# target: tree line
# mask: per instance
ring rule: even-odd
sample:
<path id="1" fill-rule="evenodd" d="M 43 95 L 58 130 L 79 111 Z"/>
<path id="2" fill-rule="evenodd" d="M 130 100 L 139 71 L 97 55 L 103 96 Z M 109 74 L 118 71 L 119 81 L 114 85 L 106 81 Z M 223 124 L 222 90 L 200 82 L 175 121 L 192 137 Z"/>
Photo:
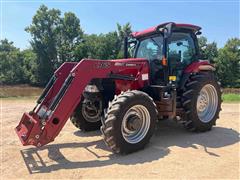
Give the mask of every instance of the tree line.
<path id="1" fill-rule="evenodd" d="M 107 59 L 123 58 L 123 39 L 132 32 L 131 24 L 129 23 L 124 25 L 116 24 L 116 30 L 105 34 L 86 34 L 80 25 L 80 20 L 73 12 L 67 12 L 62 15 L 60 10 L 56 9 L 49 9 L 46 5 L 41 5 L 32 19 L 32 23 L 24 30 L 30 34 L 32 38 L 30 42 L 31 48 L 22 50 L 14 46 L 13 42 L 6 39 L 0 41 L 0 84 L 28 84 L 38 86 L 44 86 L 53 73 L 63 62 L 70 61 L 76 62 L 84 58 Z M 223 48 L 218 49 L 216 43 L 214 42 L 209 43 L 206 37 L 201 36 L 199 39 L 199 43 L 201 59 L 210 59 L 216 66 L 218 77 L 224 87 L 240 87 L 240 75 L 239 71 L 240 61 L 240 38 L 232 38 L 227 41 Z"/>

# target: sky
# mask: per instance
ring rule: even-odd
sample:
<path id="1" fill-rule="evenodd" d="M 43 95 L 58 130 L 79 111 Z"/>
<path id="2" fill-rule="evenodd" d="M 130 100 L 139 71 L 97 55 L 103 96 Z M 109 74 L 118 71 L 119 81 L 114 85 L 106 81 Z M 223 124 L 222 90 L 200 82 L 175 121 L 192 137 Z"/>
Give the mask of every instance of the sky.
<path id="1" fill-rule="evenodd" d="M 171 22 L 195 24 L 202 27 L 202 35 L 207 37 L 209 42 L 216 41 L 219 47 L 223 47 L 225 43 L 229 38 L 240 37 L 239 28 L 240 5 L 239 0 L 167 0 L 119 0 L 115 1 L 111 0 L 81 0 L 50 0 L 46 1 L 36 0 L 0 0 L 1 8 L 0 7 L 1 25 L 1 39 L 7 38 L 8 40 L 13 41 L 16 47 L 23 49 L 30 47 L 29 42 L 31 40 L 31 36 L 23 29 L 31 24 L 32 18 L 41 4 L 43 4 L 51 8 L 55 8 L 60 9 L 62 13 L 71 11 L 71 12 L 75 13 L 80 20 L 81 27 L 85 33 L 91 34 L 94 33 L 98 34 L 116 30 L 116 23 L 124 24 L 130 22 L 134 31 L 139 31 L 159 24 L 165 22 Z"/>

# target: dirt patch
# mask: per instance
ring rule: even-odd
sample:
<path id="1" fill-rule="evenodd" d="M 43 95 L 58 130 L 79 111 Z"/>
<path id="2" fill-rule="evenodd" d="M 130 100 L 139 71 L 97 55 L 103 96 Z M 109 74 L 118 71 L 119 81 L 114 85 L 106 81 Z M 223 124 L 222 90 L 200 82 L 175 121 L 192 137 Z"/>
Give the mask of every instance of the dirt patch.
<path id="1" fill-rule="evenodd" d="M 3 179 L 15 178 L 32 179 L 64 179 L 97 178 L 108 179 L 119 178 L 130 179 L 162 178 L 167 179 L 171 178 L 204 179 L 239 179 L 239 104 L 223 104 L 223 108 L 216 126 L 211 131 L 204 133 L 191 133 L 184 130 L 182 126 L 171 121 L 163 121 L 158 123 L 156 131 L 150 143 L 144 150 L 124 156 L 114 154 L 107 148 L 102 140 L 100 131 L 85 133 L 77 130 L 69 121 L 54 142 L 39 149 L 32 147 L 23 147 L 17 137 L 13 129 L 18 123 L 23 112 L 31 110 L 35 104 L 33 99 L 18 100 L 2 99 L 2 114 L 1 125 L 2 129 L 1 148 L 2 149 L 1 170 Z"/>

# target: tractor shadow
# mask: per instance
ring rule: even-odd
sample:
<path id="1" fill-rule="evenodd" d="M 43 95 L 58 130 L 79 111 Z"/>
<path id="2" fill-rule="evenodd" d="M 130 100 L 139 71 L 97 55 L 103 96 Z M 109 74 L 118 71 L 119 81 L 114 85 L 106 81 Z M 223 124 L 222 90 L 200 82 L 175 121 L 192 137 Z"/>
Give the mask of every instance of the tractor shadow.
<path id="1" fill-rule="evenodd" d="M 212 152 L 207 148 L 219 148 L 237 143 L 239 140 L 239 133 L 235 130 L 222 127 L 214 127 L 211 131 L 203 133 L 194 133 L 188 132 L 180 125 L 172 121 L 162 121 L 157 124 L 155 133 L 150 142 L 145 148 L 146 149 L 127 155 L 114 155 L 101 139 L 90 142 L 79 142 L 59 144 L 53 144 L 47 145 L 38 149 L 36 148 L 32 148 L 21 150 L 21 154 L 30 174 L 37 173 L 49 173 L 61 169 L 67 169 L 90 168 L 106 166 L 114 164 L 132 165 L 155 161 L 160 159 L 168 155 L 172 146 L 177 146 L 183 148 L 203 149 L 208 154 L 217 158 L 221 156 Z M 83 133 L 78 131 L 73 134 L 80 137 L 101 136 L 99 131 L 87 133 Z M 81 156 L 82 148 L 90 153 L 93 158 L 86 160 L 86 155 L 84 155 L 84 161 L 81 161 Z M 41 151 L 47 151 L 48 160 L 46 162 L 41 156 Z M 70 154 L 64 154 L 60 152 L 67 148 L 70 149 Z M 68 159 L 74 156 L 78 156 L 79 157 L 77 161 L 72 161 Z"/>

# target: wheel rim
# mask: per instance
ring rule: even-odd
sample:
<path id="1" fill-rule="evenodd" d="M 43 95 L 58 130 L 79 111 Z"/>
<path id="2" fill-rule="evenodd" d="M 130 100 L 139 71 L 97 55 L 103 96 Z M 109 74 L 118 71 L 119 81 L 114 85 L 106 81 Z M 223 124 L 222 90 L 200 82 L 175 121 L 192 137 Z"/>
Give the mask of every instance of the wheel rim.
<path id="1" fill-rule="evenodd" d="M 131 107 L 124 115 L 121 127 L 121 132 L 123 136 L 123 137 L 128 143 L 135 144 L 141 141 L 146 135 L 149 129 L 150 125 L 150 114 L 146 107 L 145 107 L 142 105 L 136 105 L 132 107 Z"/>
<path id="2" fill-rule="evenodd" d="M 216 90 L 215 87 L 210 84 L 204 85 L 200 92 L 197 101 L 197 113 L 200 120 L 201 121 L 205 123 L 206 123 L 210 122 L 216 113 L 218 105 L 218 95 Z"/>
<path id="3" fill-rule="evenodd" d="M 102 107 L 102 103 L 100 101 L 98 105 L 99 106 L 88 106 L 87 103 L 83 103 L 82 110 L 82 114 L 86 121 L 91 122 L 95 122 L 100 121 Z"/>

